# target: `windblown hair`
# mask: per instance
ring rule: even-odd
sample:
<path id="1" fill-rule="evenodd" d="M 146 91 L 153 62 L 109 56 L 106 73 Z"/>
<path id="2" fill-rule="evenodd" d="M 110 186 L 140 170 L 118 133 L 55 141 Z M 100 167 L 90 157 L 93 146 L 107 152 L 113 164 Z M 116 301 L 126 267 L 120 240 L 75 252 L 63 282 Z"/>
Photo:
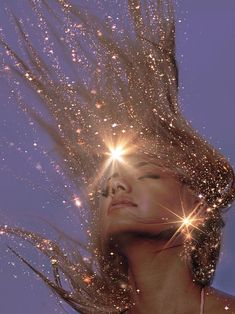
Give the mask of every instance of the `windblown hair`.
<path id="1" fill-rule="evenodd" d="M 173 4 L 167 0 L 146 1 L 136 0 L 123 1 L 123 7 L 126 13 L 126 19 L 121 18 L 115 19 L 109 15 L 104 18 L 92 13 L 92 9 L 79 4 L 75 5 L 66 0 L 42 1 L 29 1 L 39 24 L 44 33 L 46 28 L 48 37 L 53 37 L 64 57 L 76 70 L 74 82 L 69 82 L 59 65 L 58 58 L 52 57 L 52 49 L 49 45 L 45 46 L 46 56 L 40 55 L 27 33 L 23 23 L 11 13 L 26 56 L 26 61 L 8 45 L 5 39 L 0 39 L 10 61 L 8 65 L 11 69 L 10 82 L 16 77 L 33 91 L 47 110 L 52 120 L 48 122 L 30 105 L 20 103 L 21 108 L 37 121 L 51 136 L 69 177 L 81 192 L 84 201 L 90 210 L 91 238 L 87 239 L 87 246 L 70 239 L 73 249 L 70 254 L 57 244 L 34 233 L 14 228 L 1 228 L 5 233 L 19 236 L 25 239 L 44 253 L 51 261 L 54 276 L 54 280 L 49 279 L 14 251 L 29 267 L 41 277 L 50 288 L 73 308 L 81 313 L 118 313 L 131 306 L 130 293 L 126 274 L 119 269 L 125 269 L 125 261 L 118 256 L 104 256 L 100 251 L 98 218 L 96 209 L 98 205 L 98 190 L 96 185 L 88 197 L 86 187 L 97 177 L 104 158 L 102 154 L 105 148 L 103 136 L 114 133 L 114 124 L 118 126 L 115 133 L 131 134 L 132 143 L 139 143 L 138 152 L 152 156 L 177 174 L 197 195 L 201 195 L 205 208 L 211 207 L 202 226 L 204 233 L 194 230 L 192 250 L 190 254 L 193 280 L 202 287 L 211 284 L 219 256 L 221 236 L 221 230 L 224 225 L 222 217 L 222 210 L 230 205 L 235 197 L 234 171 L 226 159 L 193 129 L 183 116 L 178 105 L 178 72 L 175 56 L 175 28 Z M 71 290 L 64 288 L 60 280 L 62 274 L 70 282 Z M 84 258 L 83 253 L 87 250 L 88 258 Z"/>

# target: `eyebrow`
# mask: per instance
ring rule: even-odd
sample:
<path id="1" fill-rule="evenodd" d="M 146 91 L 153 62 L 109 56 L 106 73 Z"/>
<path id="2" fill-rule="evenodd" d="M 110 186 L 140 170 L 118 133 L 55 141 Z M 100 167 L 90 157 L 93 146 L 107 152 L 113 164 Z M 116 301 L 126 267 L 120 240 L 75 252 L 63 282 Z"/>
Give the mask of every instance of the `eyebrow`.
<path id="1" fill-rule="evenodd" d="M 147 162 L 143 161 L 141 162 L 140 162 L 134 165 L 134 168 L 139 168 L 145 165 L 152 164 L 156 166 L 160 166 L 154 162 Z M 107 180 L 108 182 L 111 178 L 119 176 L 118 175 L 117 171 L 116 173 L 112 174 Z"/>

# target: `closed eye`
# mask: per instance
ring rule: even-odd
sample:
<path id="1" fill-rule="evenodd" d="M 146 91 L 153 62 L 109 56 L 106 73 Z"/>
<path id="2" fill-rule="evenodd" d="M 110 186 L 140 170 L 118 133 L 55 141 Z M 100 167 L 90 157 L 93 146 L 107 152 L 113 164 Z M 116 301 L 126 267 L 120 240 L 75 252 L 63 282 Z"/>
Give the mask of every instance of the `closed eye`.
<path id="1" fill-rule="evenodd" d="M 155 174 L 149 174 L 145 175 L 137 178 L 140 179 L 146 178 L 155 179 L 160 179 L 160 176 Z M 102 189 L 100 194 L 105 197 L 108 197 L 109 195 L 109 188 L 107 187 L 104 189 Z"/>
<path id="2" fill-rule="evenodd" d="M 159 175 L 151 174 L 147 175 L 145 175 L 138 178 L 138 179 L 149 178 L 155 179 L 159 179 L 161 177 Z"/>

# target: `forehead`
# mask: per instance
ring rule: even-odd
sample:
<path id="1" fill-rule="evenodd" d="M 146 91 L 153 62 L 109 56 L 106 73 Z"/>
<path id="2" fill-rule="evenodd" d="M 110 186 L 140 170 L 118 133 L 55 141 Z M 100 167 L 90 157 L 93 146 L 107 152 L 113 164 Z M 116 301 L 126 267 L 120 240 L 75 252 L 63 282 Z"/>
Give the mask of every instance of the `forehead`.
<path id="1" fill-rule="evenodd" d="M 169 173 L 173 174 L 173 172 L 169 169 L 164 166 L 157 158 L 147 156 L 139 155 L 133 155 L 129 156 L 125 156 L 122 161 L 116 161 L 111 164 L 109 168 L 106 172 L 106 176 L 105 176 L 107 180 L 117 175 L 118 175 L 119 171 L 122 173 L 130 173 L 142 168 L 153 168 L 165 173 Z"/>

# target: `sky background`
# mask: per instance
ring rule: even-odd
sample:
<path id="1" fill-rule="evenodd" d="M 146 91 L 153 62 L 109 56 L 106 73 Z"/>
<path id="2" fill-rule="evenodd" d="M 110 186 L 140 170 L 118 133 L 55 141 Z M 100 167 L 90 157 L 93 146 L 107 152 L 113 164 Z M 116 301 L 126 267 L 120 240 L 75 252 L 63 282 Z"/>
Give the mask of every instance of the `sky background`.
<path id="1" fill-rule="evenodd" d="M 235 143 L 234 139 L 235 105 L 234 96 L 235 84 L 235 4 L 234 0 L 178 0 L 177 15 L 177 56 L 179 63 L 180 93 L 179 97 L 184 113 L 192 123 L 194 127 L 224 154 L 235 167 Z M 78 219 L 76 215 L 77 208 L 68 203 L 64 196 L 60 193 L 59 178 L 49 157 L 45 156 L 42 151 L 48 151 L 53 154 L 53 145 L 48 137 L 35 127 L 29 129 L 29 121 L 17 107 L 15 100 L 10 98 L 10 92 L 4 80 L 0 76 L 0 94 L 1 100 L 0 113 L 1 117 L 0 132 L 0 155 L 1 159 L 0 194 L 0 223 L 20 226 L 52 236 L 52 230 L 39 219 L 47 219 L 60 227 L 75 237 L 79 236 Z M 3 237 L 0 246 L 0 312 L 6 314 L 21 314 L 64 313 L 50 292 L 41 281 L 10 253 L 6 252 L 6 241 Z M 225 217 L 226 225 L 224 231 L 223 247 L 213 286 L 235 296 L 235 205 L 230 210 Z M 4 9 L 6 2 L 0 0 L 0 26 L 11 44 L 17 43 L 17 38 L 14 30 L 10 25 Z M 30 11 L 26 0 L 13 1 L 9 0 L 6 5 L 13 7 L 15 14 L 19 17 L 24 10 L 25 16 L 30 16 Z M 23 245 L 21 251 L 26 256 L 34 263 L 41 262 L 42 258 L 34 252 Z M 33 96 L 29 94 L 28 102 L 34 102 Z M 68 313 L 75 313 L 65 306 Z M 44 171 L 39 171 L 40 166 Z"/>

